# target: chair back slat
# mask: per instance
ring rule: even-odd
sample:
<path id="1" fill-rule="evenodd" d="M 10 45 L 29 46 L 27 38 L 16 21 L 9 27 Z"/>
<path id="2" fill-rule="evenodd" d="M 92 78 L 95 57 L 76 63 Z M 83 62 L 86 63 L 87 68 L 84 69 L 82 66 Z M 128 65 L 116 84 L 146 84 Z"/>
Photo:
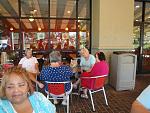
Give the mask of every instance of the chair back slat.
<path id="1" fill-rule="evenodd" d="M 48 83 L 48 89 L 49 93 L 51 93 L 55 95 L 60 95 L 65 93 L 65 84 L 63 83 Z"/>
<path id="2" fill-rule="evenodd" d="M 98 77 L 100 78 L 96 78 L 95 81 L 93 89 L 98 89 L 103 87 L 105 83 L 105 77 Z"/>
<path id="3" fill-rule="evenodd" d="M 95 90 L 99 89 L 103 87 L 105 83 L 105 80 L 106 76 L 98 76 L 94 78 L 92 78 L 90 79 L 90 83 L 91 83 L 89 87 L 89 89 Z"/>

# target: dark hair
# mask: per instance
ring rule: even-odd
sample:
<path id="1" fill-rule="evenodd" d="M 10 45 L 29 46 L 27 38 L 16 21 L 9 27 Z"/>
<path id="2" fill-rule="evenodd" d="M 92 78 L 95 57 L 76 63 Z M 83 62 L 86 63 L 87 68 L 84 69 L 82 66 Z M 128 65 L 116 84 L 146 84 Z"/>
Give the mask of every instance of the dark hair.
<path id="1" fill-rule="evenodd" d="M 98 52 L 94 55 L 96 56 L 97 53 L 97 55 L 99 60 L 101 61 L 105 60 L 104 61 L 106 60 L 105 55 L 103 52 Z"/>

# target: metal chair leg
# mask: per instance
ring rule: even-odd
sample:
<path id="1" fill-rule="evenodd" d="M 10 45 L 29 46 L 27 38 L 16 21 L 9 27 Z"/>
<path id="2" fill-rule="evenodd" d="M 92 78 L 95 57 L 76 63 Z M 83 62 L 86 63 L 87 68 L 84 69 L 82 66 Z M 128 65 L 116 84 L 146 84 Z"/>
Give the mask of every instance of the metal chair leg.
<path id="1" fill-rule="evenodd" d="M 89 89 L 89 92 L 92 104 L 93 111 L 95 111 L 95 108 L 92 95 L 92 93 Z"/>
<path id="2" fill-rule="evenodd" d="M 67 96 L 67 113 L 69 113 L 69 96 Z"/>
<path id="3" fill-rule="evenodd" d="M 108 103 L 105 91 L 104 87 L 102 87 L 103 92 L 105 100 L 106 105 L 108 106 Z"/>

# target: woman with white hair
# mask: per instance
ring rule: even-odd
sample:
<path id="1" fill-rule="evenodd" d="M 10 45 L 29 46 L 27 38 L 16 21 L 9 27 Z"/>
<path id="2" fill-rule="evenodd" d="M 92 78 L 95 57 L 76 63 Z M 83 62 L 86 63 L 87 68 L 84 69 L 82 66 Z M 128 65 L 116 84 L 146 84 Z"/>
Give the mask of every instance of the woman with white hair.
<path id="1" fill-rule="evenodd" d="M 88 49 L 84 48 L 82 49 L 81 50 L 81 59 L 80 63 L 81 69 L 81 73 L 84 72 L 90 72 L 92 68 L 96 61 L 95 57 L 91 54 L 90 55 Z"/>
<path id="2" fill-rule="evenodd" d="M 88 49 L 84 48 L 82 48 L 80 52 L 81 56 L 80 61 L 81 73 L 86 72 L 90 72 L 96 61 L 95 57 L 91 54 L 90 55 Z M 73 86 L 76 90 L 78 84 L 80 83 L 80 79 L 78 79 L 73 85 Z"/>
<path id="3" fill-rule="evenodd" d="M 25 51 L 25 57 L 22 58 L 19 63 L 18 66 L 23 68 L 27 70 L 25 71 L 28 71 L 30 75 L 31 76 L 29 76 L 31 80 L 37 84 L 38 84 L 39 87 L 42 88 L 44 87 L 44 85 L 38 81 L 37 82 L 36 77 L 39 73 L 38 62 L 35 56 L 34 58 L 32 55 L 32 49 L 27 48 Z"/>

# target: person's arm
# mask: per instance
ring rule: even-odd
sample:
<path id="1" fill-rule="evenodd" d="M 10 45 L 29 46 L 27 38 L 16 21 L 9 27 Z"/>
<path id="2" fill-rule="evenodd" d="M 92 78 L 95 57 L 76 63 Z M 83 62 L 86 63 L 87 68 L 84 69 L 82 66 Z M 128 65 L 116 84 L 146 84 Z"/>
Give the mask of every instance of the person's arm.
<path id="1" fill-rule="evenodd" d="M 36 79 L 36 74 L 32 73 L 29 72 L 29 78 L 34 82 L 37 84 L 38 84 L 39 87 L 42 88 L 45 86 L 37 80 Z"/>
<path id="2" fill-rule="evenodd" d="M 83 57 L 81 57 L 80 60 L 80 70 L 82 74 L 83 72 Z"/>
<path id="3" fill-rule="evenodd" d="M 39 73 L 39 69 L 38 65 L 40 64 L 36 63 L 35 66 L 36 71 L 37 73 L 35 74 L 39 75 L 40 71 Z"/>
<path id="4" fill-rule="evenodd" d="M 70 66 L 66 66 L 65 69 L 66 67 L 65 73 L 66 71 L 66 75 L 73 76 L 73 72 Z"/>
<path id="5" fill-rule="evenodd" d="M 131 113 L 150 113 L 150 111 L 147 109 L 141 104 L 137 101 L 137 100 L 133 102 L 131 110 Z"/>
<path id="6" fill-rule="evenodd" d="M 22 67 L 23 62 L 23 58 L 19 61 L 18 66 L 18 67 Z"/>
<path id="7" fill-rule="evenodd" d="M 34 57 L 35 59 L 34 60 L 36 72 L 36 74 L 39 74 L 39 67 L 38 66 L 39 64 L 36 58 L 36 57 Z"/>

